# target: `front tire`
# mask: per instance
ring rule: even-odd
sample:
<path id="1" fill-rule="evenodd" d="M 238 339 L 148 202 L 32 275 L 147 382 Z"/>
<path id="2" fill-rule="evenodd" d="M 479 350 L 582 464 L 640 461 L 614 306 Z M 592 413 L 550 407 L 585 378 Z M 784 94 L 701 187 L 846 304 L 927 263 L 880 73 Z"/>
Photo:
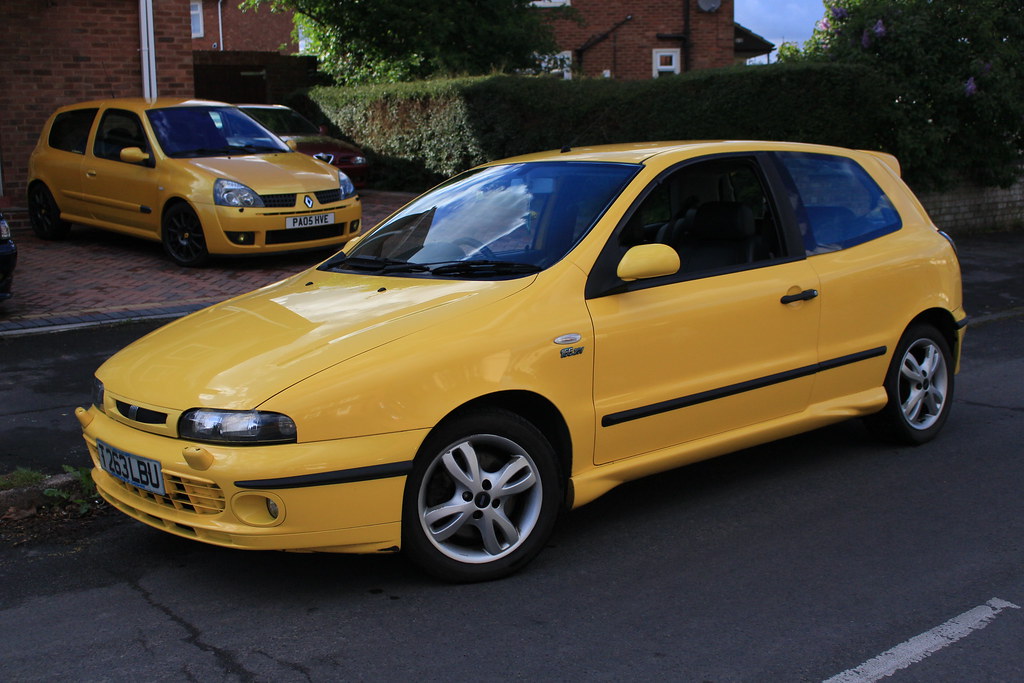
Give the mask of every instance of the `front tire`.
<path id="1" fill-rule="evenodd" d="M 472 582 L 496 579 L 518 571 L 539 553 L 552 531 L 559 512 L 562 489 L 555 454 L 549 442 L 535 426 L 514 413 L 497 409 L 476 412 L 453 420 L 428 437 L 415 460 L 405 488 L 402 521 L 403 551 L 426 572 L 449 582 Z"/>
<path id="2" fill-rule="evenodd" d="M 887 373 L 885 384 L 888 402 L 882 411 L 867 418 L 867 424 L 875 434 L 887 440 L 912 445 L 922 444 L 934 438 L 945 424 L 952 406 L 954 387 L 953 359 L 948 343 L 941 333 L 930 325 L 920 324 L 911 327 L 900 340 Z"/>
<path id="3" fill-rule="evenodd" d="M 28 194 L 28 204 L 30 223 L 35 235 L 41 239 L 48 240 L 60 240 L 68 238 L 71 228 L 71 224 L 61 219 L 61 212 L 52 194 L 44 184 L 38 182 L 30 187 Z"/>
<path id="4" fill-rule="evenodd" d="M 162 222 L 161 240 L 165 252 L 172 261 L 181 266 L 188 267 L 196 267 L 204 265 L 209 257 L 201 222 L 193 209 L 186 204 L 178 203 L 167 209 Z"/>

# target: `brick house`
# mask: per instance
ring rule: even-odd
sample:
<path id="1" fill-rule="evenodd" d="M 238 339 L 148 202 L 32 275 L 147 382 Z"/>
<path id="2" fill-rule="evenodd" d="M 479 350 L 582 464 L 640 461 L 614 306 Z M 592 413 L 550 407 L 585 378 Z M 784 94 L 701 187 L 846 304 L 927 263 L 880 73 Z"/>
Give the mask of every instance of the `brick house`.
<path id="1" fill-rule="evenodd" d="M 0 90 L 6 99 L 0 110 L 0 196 L 5 204 L 24 205 L 28 157 L 50 112 L 60 106 L 90 99 L 157 95 L 187 97 L 210 95 L 209 86 L 218 79 L 248 86 L 237 100 L 263 101 L 280 96 L 303 84 L 315 68 L 315 59 L 286 57 L 297 48 L 291 41 L 292 16 L 265 11 L 241 13 L 237 0 L 45 0 L 4 0 L 0 25 Z"/>
<path id="2" fill-rule="evenodd" d="M 143 16 L 141 0 L 3 0 L 3 20 L 0 24 L 0 90 L 6 100 L 0 110 L 0 193 L 20 206 L 24 201 L 28 157 L 48 116 L 58 106 L 95 98 L 144 95 L 146 86 L 168 96 L 193 96 L 192 44 L 189 39 L 189 4 L 180 0 L 151 0 L 152 16 Z M 147 55 L 152 57 L 151 69 L 145 69 Z M 153 42 L 142 38 L 147 33 Z"/>
<path id="3" fill-rule="evenodd" d="M 312 79 L 316 65 L 314 57 L 294 58 L 293 14 L 238 10 L 237 0 L 4 0 L 0 27 L 0 90 L 5 98 L 0 117 L 0 201 L 24 204 L 28 157 L 50 112 L 62 105 L 91 99 L 150 95 L 211 98 L 237 102 L 273 102 Z M 742 43 L 767 52 L 773 46 L 733 23 L 733 0 L 537 0 L 538 7 L 572 5 L 583 19 L 583 24 L 554 19 L 557 38 L 579 73 L 629 79 L 728 65 L 742 57 Z"/>
<path id="4" fill-rule="evenodd" d="M 626 79 L 645 79 L 695 70 L 728 66 L 770 52 L 775 46 L 744 27 L 735 24 L 733 0 L 536 0 L 534 5 L 542 8 L 571 7 L 580 21 L 564 18 L 551 18 L 556 40 L 563 51 L 559 56 L 571 63 L 573 73 L 587 76 Z"/>

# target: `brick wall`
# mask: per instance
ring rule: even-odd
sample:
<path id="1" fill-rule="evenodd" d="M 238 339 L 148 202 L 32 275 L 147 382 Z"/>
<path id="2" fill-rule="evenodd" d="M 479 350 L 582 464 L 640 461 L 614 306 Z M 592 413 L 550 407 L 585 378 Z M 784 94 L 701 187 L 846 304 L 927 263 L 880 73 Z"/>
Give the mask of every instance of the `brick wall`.
<path id="1" fill-rule="evenodd" d="M 15 205 L 24 205 L 27 161 L 48 115 L 59 106 L 91 99 L 142 95 L 138 0 L 4 0 L 0 25 L 0 92 L 5 100 L 0 108 L 0 155 L 4 196 L 11 197 Z M 160 95 L 191 96 L 193 91 L 189 9 L 184 0 L 154 0 L 154 14 L 158 91 Z"/>
<path id="2" fill-rule="evenodd" d="M 657 38 L 658 34 L 683 35 L 685 28 L 684 10 L 687 0 L 572 0 L 572 6 L 584 24 L 564 19 L 552 20 L 557 42 L 562 50 L 572 51 L 581 47 L 593 36 L 605 33 L 629 14 L 633 17 L 604 40 L 586 51 L 583 57 L 583 71 L 585 75 L 599 77 L 607 70 L 614 79 L 643 79 L 652 77 L 652 50 L 664 48 L 681 48 L 680 70 L 684 70 L 687 51 L 679 39 Z M 690 0 L 690 29 L 689 70 L 728 66 L 735 62 L 733 0 L 724 0 L 716 13 L 699 12 L 696 0 Z"/>
<path id="3" fill-rule="evenodd" d="M 280 52 L 284 54 L 295 54 L 298 50 L 298 44 L 292 40 L 293 27 L 293 12 L 272 12 L 266 7 L 243 11 L 238 8 L 239 0 L 230 0 L 219 5 L 219 16 L 217 0 L 203 0 L 204 37 L 193 39 L 193 50 Z"/>
<path id="4" fill-rule="evenodd" d="M 964 186 L 940 193 L 923 193 L 919 197 L 936 227 L 953 234 L 975 231 L 1024 229 L 1024 183 L 1019 182 L 1009 188 L 988 188 L 972 186 Z"/>

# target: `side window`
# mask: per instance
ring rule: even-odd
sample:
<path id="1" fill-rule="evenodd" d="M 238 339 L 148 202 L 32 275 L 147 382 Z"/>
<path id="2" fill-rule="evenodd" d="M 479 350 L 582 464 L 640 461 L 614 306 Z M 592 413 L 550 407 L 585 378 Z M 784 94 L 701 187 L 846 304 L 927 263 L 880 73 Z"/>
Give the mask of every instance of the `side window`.
<path id="1" fill-rule="evenodd" d="M 851 247 L 899 230 L 902 225 L 901 218 L 889 199 L 875 181 L 859 164 L 848 158 L 822 154 L 788 153 L 776 153 L 777 157 L 788 176 L 789 193 L 800 227 L 806 251 L 810 255 L 830 252 Z"/>
<path id="2" fill-rule="evenodd" d="M 94 108 L 68 111 L 56 116 L 50 130 L 48 141 L 49 147 L 79 154 L 84 154 L 87 146 L 88 136 L 94 119 L 98 110 Z"/>
<path id="3" fill-rule="evenodd" d="M 149 153 L 149 147 L 139 119 L 134 113 L 122 110 L 112 109 L 105 112 L 100 122 L 93 149 L 93 154 L 97 157 L 119 161 L 121 149 L 131 147 L 137 147 Z"/>
<path id="4" fill-rule="evenodd" d="M 623 249 L 640 244 L 662 243 L 672 247 L 679 253 L 682 274 L 740 269 L 782 257 L 778 224 L 755 160 L 746 158 L 727 158 L 691 164 L 662 179 L 637 208 L 619 236 Z"/>

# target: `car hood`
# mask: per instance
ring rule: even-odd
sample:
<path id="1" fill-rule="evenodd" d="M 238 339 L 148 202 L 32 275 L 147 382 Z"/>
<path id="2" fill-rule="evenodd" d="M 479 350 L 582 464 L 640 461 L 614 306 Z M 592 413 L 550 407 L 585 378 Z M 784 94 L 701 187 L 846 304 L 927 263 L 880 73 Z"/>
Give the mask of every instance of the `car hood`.
<path id="1" fill-rule="evenodd" d="M 336 169 L 305 154 L 294 152 L 190 159 L 180 161 L 195 169 L 214 178 L 226 178 L 246 185 L 259 194 L 294 193 L 325 190 L 338 187 L 338 178 Z"/>
<path id="2" fill-rule="evenodd" d="M 201 406 L 228 409 L 252 409 L 285 389 L 322 370 L 417 331 L 471 312 L 522 290 L 535 280 L 535 276 L 495 282 L 432 280 L 417 278 L 376 277 L 311 271 L 217 305 L 170 324 L 129 345 L 101 366 L 96 375 L 112 393 L 143 403 L 178 410 Z"/>
<path id="3" fill-rule="evenodd" d="M 282 135 L 281 138 L 287 141 L 295 141 L 299 151 L 305 152 L 308 149 L 314 149 L 317 151 L 328 151 L 336 154 L 353 155 L 363 156 L 363 152 L 356 146 L 332 137 L 320 135 Z"/>

